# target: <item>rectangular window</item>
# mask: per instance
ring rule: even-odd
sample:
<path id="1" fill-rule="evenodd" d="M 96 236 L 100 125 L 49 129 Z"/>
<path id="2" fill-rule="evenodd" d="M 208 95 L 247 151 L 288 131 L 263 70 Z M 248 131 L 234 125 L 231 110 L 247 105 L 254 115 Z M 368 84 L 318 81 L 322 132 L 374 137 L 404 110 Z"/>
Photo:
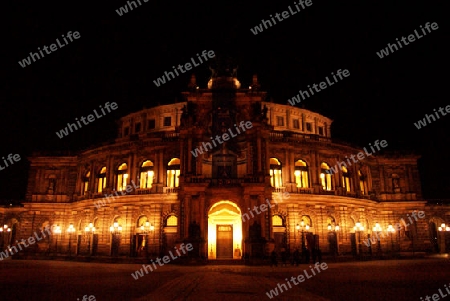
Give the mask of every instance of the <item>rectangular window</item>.
<path id="1" fill-rule="evenodd" d="M 294 119 L 293 122 L 293 128 L 298 129 L 300 128 L 299 120 L 298 119 Z"/>
<path id="2" fill-rule="evenodd" d="M 164 117 L 164 121 L 163 125 L 166 126 L 171 126 L 171 117 Z"/>
<path id="3" fill-rule="evenodd" d="M 308 188 L 309 186 L 308 176 L 308 172 L 304 170 L 295 170 L 294 175 L 295 175 L 295 179 L 298 188 Z"/>
<path id="4" fill-rule="evenodd" d="M 149 120 L 148 121 L 148 129 L 155 129 L 155 119 L 151 119 Z"/>
<path id="5" fill-rule="evenodd" d="M 323 137 L 324 133 L 324 128 L 322 127 L 318 127 L 319 135 L 322 135 Z"/>
<path id="6" fill-rule="evenodd" d="M 135 133 L 137 133 L 141 131 L 141 123 L 136 123 L 135 126 Z"/>
<path id="7" fill-rule="evenodd" d="M 332 176 L 331 174 L 322 172 L 320 175 L 321 185 L 322 183 L 322 189 L 325 190 L 330 191 L 332 190 L 332 186 L 331 182 Z"/>
<path id="8" fill-rule="evenodd" d="M 280 116 L 277 116 L 277 126 L 284 126 L 284 118 Z"/>
<path id="9" fill-rule="evenodd" d="M 99 177 L 98 180 L 98 187 L 97 191 L 98 193 L 102 193 L 103 190 L 106 186 L 106 177 Z"/>
<path id="10" fill-rule="evenodd" d="M 129 134 L 129 127 L 125 127 L 124 130 L 124 136 L 128 136 Z"/>
<path id="11" fill-rule="evenodd" d="M 306 123 L 306 130 L 310 132 L 312 132 L 312 124 L 310 123 Z"/>

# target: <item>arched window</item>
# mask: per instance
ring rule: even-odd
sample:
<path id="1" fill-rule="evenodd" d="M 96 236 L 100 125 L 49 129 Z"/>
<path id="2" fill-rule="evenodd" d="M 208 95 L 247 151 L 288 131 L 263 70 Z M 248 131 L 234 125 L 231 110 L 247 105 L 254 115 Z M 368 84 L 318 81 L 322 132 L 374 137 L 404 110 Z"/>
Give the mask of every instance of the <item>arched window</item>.
<path id="1" fill-rule="evenodd" d="M 176 227 L 178 224 L 178 218 L 174 215 L 169 215 L 171 216 L 167 217 L 166 222 L 166 226 L 169 227 Z"/>
<path id="2" fill-rule="evenodd" d="M 283 220 L 283 218 L 279 215 L 273 215 L 272 220 L 272 226 L 276 227 L 277 226 L 283 227 L 282 226 L 284 225 Z"/>
<path id="3" fill-rule="evenodd" d="M 86 195 L 89 189 L 89 183 L 90 175 L 90 171 L 86 172 L 82 179 L 82 188 L 81 195 Z"/>
<path id="4" fill-rule="evenodd" d="M 271 183 L 272 187 L 282 187 L 282 166 L 280 162 L 277 158 L 270 158 L 270 169 Z"/>
<path id="5" fill-rule="evenodd" d="M 295 163 L 295 169 L 294 173 L 295 177 L 295 181 L 297 185 L 298 188 L 308 188 L 309 186 L 308 173 L 308 167 L 305 161 L 301 160 L 297 160 Z"/>
<path id="6" fill-rule="evenodd" d="M 324 162 L 322 162 L 320 167 L 321 167 L 320 179 L 322 187 L 323 190 L 327 190 L 329 191 L 333 189 L 332 186 L 332 176 L 333 178 L 332 172 L 328 164 Z"/>
<path id="7" fill-rule="evenodd" d="M 306 215 L 302 215 L 300 221 L 300 225 L 301 227 L 305 227 L 306 230 L 309 230 L 310 227 L 312 227 L 312 221 L 310 217 L 311 216 Z"/>
<path id="8" fill-rule="evenodd" d="M 342 173 L 342 184 L 345 191 L 350 192 L 351 190 L 351 179 L 350 174 L 345 166 L 343 166 L 341 167 Z"/>
<path id="9" fill-rule="evenodd" d="M 153 183 L 154 172 L 153 170 L 154 166 L 152 161 L 148 160 L 147 160 L 142 163 L 140 170 L 140 188 L 151 188 Z"/>
<path id="10" fill-rule="evenodd" d="M 334 217 L 330 216 L 327 217 L 327 223 L 326 221 L 327 226 L 327 230 L 330 231 L 332 231 L 336 230 L 336 226 L 338 226 L 339 227 L 335 221 Z"/>
<path id="11" fill-rule="evenodd" d="M 368 189 L 366 176 L 363 174 L 361 170 L 358 170 L 358 173 L 360 190 L 363 195 L 367 195 L 368 193 Z"/>
<path id="12" fill-rule="evenodd" d="M 127 189 L 126 188 L 128 180 L 127 165 L 126 163 L 123 163 L 118 167 L 117 172 L 117 186 L 116 190 L 118 191 L 122 191 Z"/>
<path id="13" fill-rule="evenodd" d="M 106 171 L 107 171 L 106 167 L 102 167 L 100 170 L 100 171 L 97 176 L 98 181 L 96 182 L 98 183 L 97 190 L 98 193 L 102 193 L 103 189 L 107 188 L 106 187 Z"/>
<path id="14" fill-rule="evenodd" d="M 167 187 L 178 187 L 179 185 L 180 165 L 180 159 L 176 158 L 172 158 L 168 164 L 167 171 Z"/>

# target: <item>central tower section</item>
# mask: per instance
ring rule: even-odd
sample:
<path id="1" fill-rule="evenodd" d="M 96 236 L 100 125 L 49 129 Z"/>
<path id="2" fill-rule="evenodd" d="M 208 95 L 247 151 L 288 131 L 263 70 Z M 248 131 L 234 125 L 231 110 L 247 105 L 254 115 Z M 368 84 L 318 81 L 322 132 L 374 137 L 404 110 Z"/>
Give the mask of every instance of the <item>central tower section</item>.
<path id="1" fill-rule="evenodd" d="M 236 93 L 240 86 L 240 84 L 236 77 L 237 67 L 230 59 L 224 59 L 219 57 L 211 64 L 210 69 L 212 73 L 208 86 L 211 90 L 212 94 L 212 123 L 211 130 L 213 138 L 227 136 L 234 133 L 228 140 L 223 142 L 213 153 L 212 158 L 212 177 L 219 182 L 227 181 L 227 179 L 234 179 L 238 177 L 237 164 L 237 159 L 240 149 L 238 143 L 239 139 L 236 139 L 237 134 L 235 130 L 238 121 L 236 118 Z"/>

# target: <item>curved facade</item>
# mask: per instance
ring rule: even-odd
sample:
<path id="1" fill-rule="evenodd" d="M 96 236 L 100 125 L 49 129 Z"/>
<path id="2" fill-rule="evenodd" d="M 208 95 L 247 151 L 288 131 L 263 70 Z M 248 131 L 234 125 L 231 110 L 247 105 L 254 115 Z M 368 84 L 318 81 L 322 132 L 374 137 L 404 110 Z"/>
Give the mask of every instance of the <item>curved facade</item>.
<path id="1" fill-rule="evenodd" d="M 46 156 L 37 154 L 28 159 L 31 163 L 26 199 L 22 208 L 0 208 L 4 222 L 10 230 L 2 239 L 2 249 L 48 226 L 52 233 L 31 247 L 16 253 L 57 253 L 79 255 L 144 257 L 166 254 L 180 243 L 192 243 L 195 249 L 187 255 L 200 258 L 223 259 L 259 258 L 273 250 L 320 250 L 324 253 L 354 254 L 387 251 L 445 251 L 445 240 L 437 230 L 442 223 L 449 223 L 443 208 L 431 205 L 422 199 L 417 163 L 418 156 L 398 154 L 382 155 L 383 140 L 363 148 L 333 142 L 331 135 L 331 119 L 309 110 L 265 101 L 267 93 L 260 91 L 256 76 L 248 89 L 241 89 L 237 79 L 231 76 L 211 78 L 207 89 L 199 89 L 193 77 L 182 102 L 145 109 L 128 115 L 119 120 L 117 140 L 70 156 Z M 368 247 L 379 241 L 377 249 Z M 71 224 L 74 230 L 67 232 Z"/>

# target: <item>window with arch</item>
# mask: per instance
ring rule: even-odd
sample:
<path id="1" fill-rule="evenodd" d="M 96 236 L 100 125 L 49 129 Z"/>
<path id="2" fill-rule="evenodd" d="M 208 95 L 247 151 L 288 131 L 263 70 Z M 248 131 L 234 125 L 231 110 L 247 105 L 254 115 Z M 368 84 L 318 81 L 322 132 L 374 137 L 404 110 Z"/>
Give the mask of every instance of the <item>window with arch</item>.
<path id="1" fill-rule="evenodd" d="M 294 173 L 295 177 L 295 181 L 296 183 L 298 188 L 308 188 L 309 186 L 308 171 L 308 167 L 305 161 L 301 160 L 297 160 L 294 167 L 295 169 Z"/>
<path id="2" fill-rule="evenodd" d="M 367 179 L 365 175 L 363 174 L 361 170 L 358 170 L 359 184 L 361 193 L 364 195 L 367 195 L 368 193 Z"/>
<path id="3" fill-rule="evenodd" d="M 86 195 L 89 189 L 89 183 L 90 175 L 90 171 L 87 171 L 84 175 L 82 179 L 82 188 L 81 195 Z"/>
<path id="4" fill-rule="evenodd" d="M 178 158 L 172 158 L 169 162 L 167 168 L 167 187 L 178 187 L 179 185 L 180 165 L 180 159 Z"/>
<path id="5" fill-rule="evenodd" d="M 167 217 L 166 222 L 166 226 L 169 227 L 176 227 L 178 224 L 178 219 L 175 215 L 171 215 Z"/>
<path id="6" fill-rule="evenodd" d="M 153 183 L 154 173 L 153 168 L 154 170 L 154 165 L 152 161 L 148 160 L 147 160 L 142 163 L 140 170 L 140 188 L 151 188 Z"/>
<path id="7" fill-rule="evenodd" d="M 106 172 L 107 170 L 105 166 L 101 168 L 97 176 L 97 191 L 98 193 L 102 193 L 102 192 L 106 187 Z"/>
<path id="8" fill-rule="evenodd" d="M 302 215 L 300 221 L 300 225 L 301 227 L 305 227 L 308 231 L 311 226 L 312 228 L 312 221 L 310 217 L 311 216 L 306 215 Z"/>
<path id="9" fill-rule="evenodd" d="M 351 190 L 351 179 L 350 174 L 348 170 L 345 166 L 343 166 L 341 167 L 342 175 L 342 184 L 345 191 L 350 192 Z"/>
<path id="10" fill-rule="evenodd" d="M 129 176 L 127 172 L 128 168 L 126 163 L 123 163 L 118 167 L 117 172 L 117 185 L 116 189 L 117 191 L 121 191 L 126 190 L 128 179 Z"/>
<path id="11" fill-rule="evenodd" d="M 329 191 L 333 189 L 332 182 L 332 172 L 328 164 L 324 162 L 322 162 L 320 168 L 321 168 L 320 179 L 322 187 L 323 190 L 327 190 Z"/>
<path id="12" fill-rule="evenodd" d="M 337 225 L 337 224 L 334 217 L 332 216 L 328 216 L 327 219 L 326 223 L 327 225 L 327 230 L 332 231 L 330 230 L 335 230 L 335 228 Z"/>
<path id="13" fill-rule="evenodd" d="M 273 215 L 272 218 L 272 226 L 276 227 L 280 227 L 284 226 L 284 222 L 282 217 L 279 215 Z"/>
<path id="14" fill-rule="evenodd" d="M 270 171 L 271 183 L 272 187 L 282 187 L 282 166 L 280 161 L 276 158 L 270 158 Z"/>

